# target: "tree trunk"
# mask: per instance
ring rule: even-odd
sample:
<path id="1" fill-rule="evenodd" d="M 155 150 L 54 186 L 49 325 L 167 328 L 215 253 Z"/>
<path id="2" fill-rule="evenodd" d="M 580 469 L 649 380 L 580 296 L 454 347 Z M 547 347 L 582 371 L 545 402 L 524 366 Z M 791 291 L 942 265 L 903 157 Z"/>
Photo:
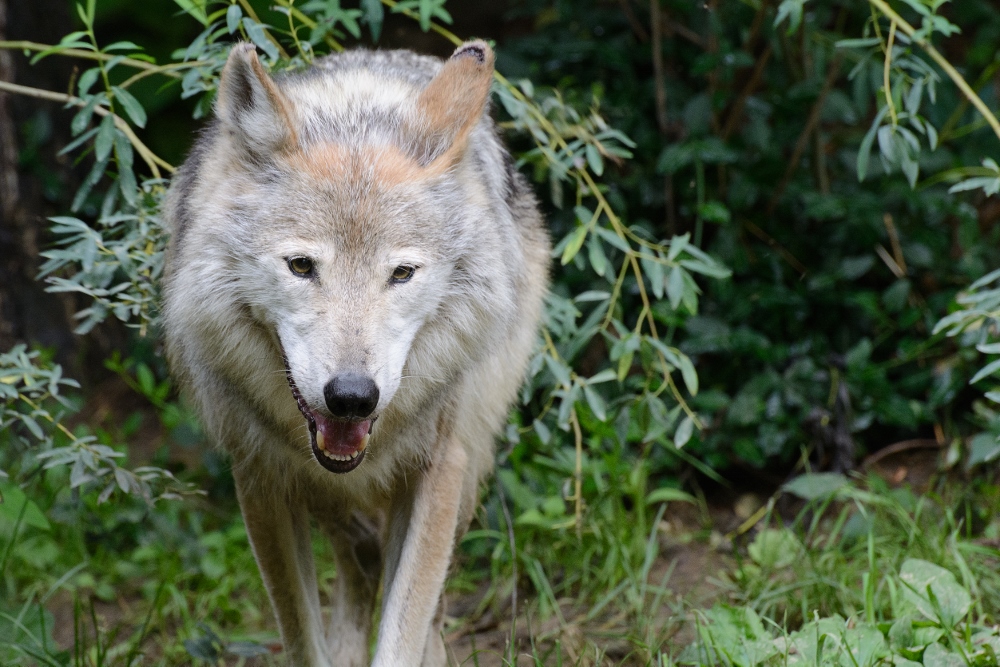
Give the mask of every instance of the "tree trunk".
<path id="1" fill-rule="evenodd" d="M 72 300 L 47 293 L 36 277 L 40 263 L 39 251 L 45 248 L 45 218 L 65 211 L 76 182 L 69 160 L 55 157 L 60 147 L 68 141 L 68 122 L 71 115 L 54 103 L 6 94 L 0 91 L 0 351 L 5 351 L 17 343 L 55 348 L 59 362 L 71 364 L 77 357 L 79 343 L 72 334 Z M 30 3 L 0 0 L 0 39 L 27 39 L 49 43 L 56 43 L 72 26 L 66 3 L 61 0 L 34 0 Z M 72 71 L 70 62 L 55 58 L 47 59 L 33 67 L 21 52 L 0 49 L 0 80 L 51 90 L 65 90 Z"/>

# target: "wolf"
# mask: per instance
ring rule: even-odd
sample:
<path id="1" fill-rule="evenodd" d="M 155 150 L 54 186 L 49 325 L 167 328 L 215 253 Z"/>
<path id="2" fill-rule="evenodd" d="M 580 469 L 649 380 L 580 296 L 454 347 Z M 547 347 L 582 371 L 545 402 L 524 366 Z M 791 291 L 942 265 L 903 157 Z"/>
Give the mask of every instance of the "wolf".
<path id="1" fill-rule="evenodd" d="M 367 665 L 376 600 L 381 590 L 381 610 L 373 666 L 445 665 L 442 591 L 455 543 L 471 523 L 481 484 L 492 470 L 496 437 L 518 392 L 536 341 L 548 279 L 550 244 L 536 199 L 499 139 L 488 109 L 495 54 L 486 42 L 470 40 L 445 60 L 404 51 L 351 51 L 318 59 L 306 70 L 269 77 L 249 43 L 233 47 L 221 75 L 213 122 L 206 128 L 168 190 L 163 213 L 171 236 L 165 263 L 162 314 L 167 360 L 212 438 L 228 452 L 247 535 L 274 610 L 288 663 L 297 666 Z M 320 604 L 312 550 L 310 516 L 332 542 L 336 568 L 335 593 L 326 623 Z"/>

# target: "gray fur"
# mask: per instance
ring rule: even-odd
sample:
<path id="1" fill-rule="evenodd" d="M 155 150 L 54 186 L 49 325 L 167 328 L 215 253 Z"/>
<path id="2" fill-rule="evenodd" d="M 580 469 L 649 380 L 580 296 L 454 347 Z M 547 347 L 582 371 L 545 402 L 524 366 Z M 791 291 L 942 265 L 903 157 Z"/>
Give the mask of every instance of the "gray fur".
<path id="1" fill-rule="evenodd" d="M 164 214 L 173 233 L 165 273 L 163 313 L 168 359 L 212 437 L 230 453 L 241 506 L 253 549 L 276 612 L 289 665 L 368 665 L 367 641 L 380 571 L 383 607 L 374 665 L 442 665 L 441 592 L 454 540 L 465 531 L 477 503 L 479 485 L 492 469 L 495 437 L 520 386 L 535 339 L 547 282 L 549 243 L 535 199 L 504 148 L 485 109 L 493 54 L 482 41 L 461 47 L 452 58 L 468 58 L 456 67 L 405 51 L 355 51 L 323 58 L 306 72 L 267 79 L 248 47 L 235 47 L 220 85 L 219 119 L 204 132 L 170 189 Z M 310 413 L 329 420 L 322 388 L 335 373 L 350 372 L 373 376 L 381 392 L 368 444 L 359 467 L 340 476 L 319 465 L 306 421 L 285 379 L 288 372 Z M 323 629 L 308 538 L 310 514 L 334 542 L 338 577 L 331 627 Z M 441 91 L 475 90 L 482 98 L 461 101 L 478 116 L 468 125 L 443 126 L 425 90 L 451 76 Z M 289 256 L 308 256 L 316 269 L 307 279 L 291 274 Z M 418 267 L 406 284 L 391 284 L 387 277 L 398 263 Z"/>

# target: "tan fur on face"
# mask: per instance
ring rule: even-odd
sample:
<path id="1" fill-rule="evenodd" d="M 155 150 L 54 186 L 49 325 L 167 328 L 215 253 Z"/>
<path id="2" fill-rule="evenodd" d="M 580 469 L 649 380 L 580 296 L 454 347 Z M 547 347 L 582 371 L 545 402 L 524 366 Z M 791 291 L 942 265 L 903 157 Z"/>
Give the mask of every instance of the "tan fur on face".
<path id="1" fill-rule="evenodd" d="M 318 180 L 338 182 L 357 179 L 361 177 L 369 179 L 375 185 L 387 189 L 401 184 L 418 180 L 426 176 L 427 172 L 412 158 L 393 145 L 348 147 L 340 144 L 325 143 L 294 152 L 285 159 L 289 167 L 309 174 Z"/>

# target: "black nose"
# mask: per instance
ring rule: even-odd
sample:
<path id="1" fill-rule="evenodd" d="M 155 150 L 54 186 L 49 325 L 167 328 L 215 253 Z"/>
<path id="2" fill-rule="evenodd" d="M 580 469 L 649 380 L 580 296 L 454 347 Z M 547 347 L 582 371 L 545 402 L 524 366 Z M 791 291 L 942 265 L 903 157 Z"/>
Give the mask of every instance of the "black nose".
<path id="1" fill-rule="evenodd" d="M 377 386 L 371 378 L 351 373 L 347 373 L 334 377 L 324 388 L 324 398 L 328 408 L 335 417 L 346 419 L 362 419 L 370 415 L 377 405 L 379 397 L 379 391 Z"/>

